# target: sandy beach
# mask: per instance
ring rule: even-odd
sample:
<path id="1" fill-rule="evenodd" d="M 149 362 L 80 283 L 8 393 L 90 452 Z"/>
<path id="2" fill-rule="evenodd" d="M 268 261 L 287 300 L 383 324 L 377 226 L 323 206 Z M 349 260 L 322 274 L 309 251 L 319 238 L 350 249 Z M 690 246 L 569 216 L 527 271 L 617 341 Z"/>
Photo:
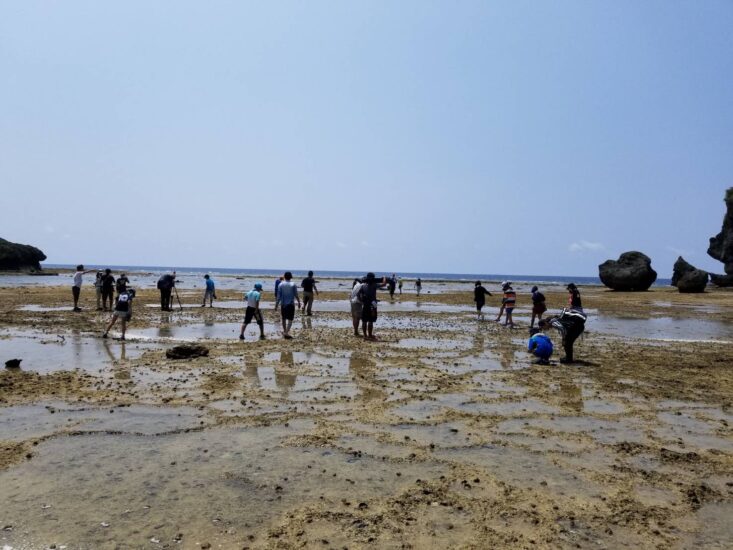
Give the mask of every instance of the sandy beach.
<path id="1" fill-rule="evenodd" d="M 282 340 L 271 290 L 264 295 L 266 341 L 257 341 L 257 326 L 249 325 L 244 343 L 236 339 L 243 314 L 241 291 L 252 288 L 236 281 L 220 291 L 214 308 L 200 308 L 201 289 L 179 289 L 184 308 L 168 313 L 159 311 L 157 290 L 139 290 L 126 342 L 99 338 L 110 314 L 95 311 L 93 287 L 84 283 L 81 313 L 73 313 L 67 286 L 0 288 L 0 359 L 22 358 L 21 371 L 0 370 L 0 545 L 16 548 L 730 548 L 733 535 L 733 292 L 714 289 L 700 295 L 683 295 L 667 286 L 640 293 L 613 293 L 601 287 L 580 287 L 588 318 L 585 336 L 576 345 L 577 364 L 561 365 L 557 348 L 552 366 L 535 366 L 526 350 L 530 305 L 528 293 L 520 290 L 514 331 L 474 316 L 471 284 L 455 284 L 417 298 L 411 288 L 392 303 L 384 292 L 375 332 L 380 340 L 372 343 L 352 336 L 345 281 L 331 281 L 316 299 L 313 318 L 296 315 L 292 341 Z M 206 344 L 211 355 L 190 360 L 167 360 L 165 349 L 188 341 Z M 559 286 L 546 291 L 550 313 L 566 305 L 566 292 Z M 496 315 L 499 297 L 487 298 L 487 320 Z"/>

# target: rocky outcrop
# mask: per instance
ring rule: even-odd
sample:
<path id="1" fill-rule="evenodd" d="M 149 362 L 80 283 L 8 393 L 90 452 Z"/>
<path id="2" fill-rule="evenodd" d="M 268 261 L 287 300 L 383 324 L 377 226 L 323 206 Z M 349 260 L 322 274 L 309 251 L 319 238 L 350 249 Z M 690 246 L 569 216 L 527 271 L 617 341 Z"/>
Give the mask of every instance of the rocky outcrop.
<path id="1" fill-rule="evenodd" d="M 710 273 L 710 281 L 715 285 L 719 287 L 733 287 L 733 275 L 722 275 L 714 274 Z"/>
<path id="2" fill-rule="evenodd" d="M 645 291 L 657 280 L 657 273 L 651 268 L 651 259 L 643 253 L 635 251 L 622 253 L 618 260 L 608 260 L 599 266 L 599 276 L 604 285 L 614 290 L 621 291 Z"/>
<path id="3" fill-rule="evenodd" d="M 687 293 L 696 293 L 705 291 L 709 277 L 707 272 L 696 268 L 687 262 L 680 256 L 674 265 L 671 285 L 677 287 L 680 292 Z"/>
<path id="4" fill-rule="evenodd" d="M 707 253 L 712 257 L 724 263 L 724 267 L 726 274 L 733 275 L 733 186 L 727 190 L 725 200 L 727 211 L 724 217 L 722 228 L 718 235 L 710 239 L 709 247 Z"/>
<path id="5" fill-rule="evenodd" d="M 0 238 L 0 270 L 41 270 L 40 262 L 46 260 L 46 255 L 39 249 L 29 245 L 16 244 Z"/>
<path id="6" fill-rule="evenodd" d="M 171 348 L 166 351 L 166 357 L 170 359 L 188 359 L 198 357 L 204 357 L 209 355 L 209 350 L 206 346 L 195 344 L 181 344 L 183 345 L 178 345 Z"/>

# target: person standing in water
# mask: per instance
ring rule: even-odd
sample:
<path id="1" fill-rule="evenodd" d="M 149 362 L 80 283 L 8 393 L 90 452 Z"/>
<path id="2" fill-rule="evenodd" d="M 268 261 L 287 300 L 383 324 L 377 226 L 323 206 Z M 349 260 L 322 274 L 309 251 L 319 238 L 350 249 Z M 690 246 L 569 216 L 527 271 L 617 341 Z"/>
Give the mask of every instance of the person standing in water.
<path id="1" fill-rule="evenodd" d="M 402 295 L 403 283 L 402 277 L 398 277 L 398 284 L 399 294 Z"/>
<path id="2" fill-rule="evenodd" d="M 75 312 L 80 312 L 81 308 L 78 307 L 78 303 L 80 296 L 81 287 L 83 282 L 83 275 L 89 273 L 93 272 L 95 270 L 84 270 L 84 266 L 81 264 L 76 267 L 76 271 L 73 277 L 72 295 L 74 303 L 73 310 Z"/>
<path id="3" fill-rule="evenodd" d="M 482 310 L 485 304 L 485 295 L 492 296 L 492 295 L 478 280 L 475 282 L 474 295 L 474 301 L 476 302 L 477 316 L 478 320 L 483 320 L 484 316 Z"/>
<path id="4" fill-rule="evenodd" d="M 499 315 L 496 319 L 496 323 L 500 321 L 503 310 L 506 314 L 504 325 L 514 329 L 514 325 L 512 316 L 513 310 L 516 304 L 516 293 L 511 286 L 511 283 L 507 281 L 503 283 L 502 287 L 503 293 L 502 306 Z"/>
<path id="5" fill-rule="evenodd" d="M 350 296 L 350 303 L 354 333 L 354 336 L 359 336 L 359 326 L 361 321 L 363 310 L 363 305 L 361 299 L 360 292 L 363 282 L 359 279 L 354 279 Z"/>
<path id="6" fill-rule="evenodd" d="M 102 336 L 103 338 L 107 338 L 109 331 L 119 318 L 121 322 L 121 340 L 125 340 L 126 328 L 128 320 L 131 318 L 132 310 L 132 302 L 135 295 L 134 289 L 127 289 L 117 298 L 112 317 Z"/>
<path id="7" fill-rule="evenodd" d="M 262 313 L 260 309 L 260 303 L 263 286 L 261 283 L 256 283 L 253 289 L 244 295 L 247 304 L 244 321 L 241 327 L 239 338 L 240 340 L 244 340 L 244 334 L 247 326 L 252 320 L 254 318 L 260 330 L 260 340 L 265 340 L 264 329 L 264 325 Z"/>
<path id="8" fill-rule="evenodd" d="M 207 298 L 208 298 L 209 302 L 209 307 L 213 307 L 213 301 L 216 297 L 215 290 L 215 283 L 208 273 L 204 275 L 205 283 L 205 291 L 201 307 L 205 307 Z"/>
<path id="9" fill-rule="evenodd" d="M 377 290 L 385 287 L 387 283 L 386 276 L 378 281 L 374 273 L 370 272 L 366 276 L 364 282 L 361 287 L 359 297 L 363 305 L 362 314 L 362 330 L 366 339 L 371 340 L 377 340 L 373 333 L 373 324 L 377 321 L 377 306 L 378 302 L 377 297 Z"/>
<path id="10" fill-rule="evenodd" d="M 176 273 L 174 270 L 171 274 L 163 274 L 158 281 L 157 286 L 160 292 L 161 302 L 161 311 L 172 311 L 171 304 L 171 298 L 173 289 L 175 286 Z"/>
<path id="11" fill-rule="evenodd" d="M 303 302 L 302 311 L 308 316 L 312 316 L 312 309 L 314 298 L 314 291 L 317 296 L 318 294 L 318 290 L 316 286 L 317 281 L 313 278 L 313 271 L 309 271 L 307 277 L 303 279 L 301 286 L 303 289 Z"/>
<path id="12" fill-rule="evenodd" d="M 396 275 L 393 273 L 391 277 L 388 281 L 388 287 L 390 298 L 390 300 L 393 300 L 397 284 Z"/>
<path id="13" fill-rule="evenodd" d="M 418 277 L 415 283 L 415 286 L 417 297 L 419 297 L 422 289 L 422 284 L 421 279 L 422 278 Z"/>
<path id="14" fill-rule="evenodd" d="M 530 329 L 532 329 L 534 325 L 535 317 L 538 321 L 542 320 L 542 315 L 547 309 L 545 301 L 545 296 L 539 290 L 537 286 L 533 286 L 531 290 L 532 294 L 531 297 L 533 305 L 531 321 L 530 325 Z"/>
<path id="15" fill-rule="evenodd" d="M 286 339 L 292 339 L 290 332 L 295 313 L 295 303 L 297 300 L 298 308 L 302 307 L 298 291 L 297 283 L 292 282 L 292 273 L 289 271 L 284 274 L 284 281 L 278 287 L 278 293 L 277 300 L 280 304 L 281 310 L 281 316 L 283 331 L 283 337 Z"/>

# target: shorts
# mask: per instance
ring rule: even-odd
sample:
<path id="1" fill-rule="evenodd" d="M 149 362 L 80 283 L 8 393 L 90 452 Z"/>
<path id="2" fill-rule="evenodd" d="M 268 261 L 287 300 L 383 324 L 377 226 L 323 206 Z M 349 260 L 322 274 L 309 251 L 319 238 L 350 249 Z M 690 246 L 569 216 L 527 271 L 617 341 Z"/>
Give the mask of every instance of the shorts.
<path id="1" fill-rule="evenodd" d="M 105 301 L 108 297 L 110 300 L 113 298 L 113 288 L 109 287 L 108 288 L 104 287 L 102 287 L 102 297 Z"/>
<path id="2" fill-rule="evenodd" d="M 368 307 L 363 307 L 362 314 L 361 318 L 363 322 L 376 322 L 377 318 L 377 307 L 366 306 Z"/>
<path id="3" fill-rule="evenodd" d="M 252 320 L 254 318 L 257 324 L 262 325 L 263 321 L 261 313 L 258 309 L 250 306 L 247 306 L 245 313 L 244 324 L 249 324 Z"/>
<path id="4" fill-rule="evenodd" d="M 207 299 L 213 299 L 214 297 L 214 291 L 212 290 L 207 290 L 209 289 L 205 290 L 204 301 Z"/>
<path id="5" fill-rule="evenodd" d="M 362 316 L 363 308 L 363 304 L 358 302 L 356 302 L 351 304 L 351 309 L 352 317 L 356 319 L 360 319 Z"/>
<path id="6" fill-rule="evenodd" d="M 281 305 L 281 314 L 283 319 L 293 321 L 295 314 L 295 304 L 291 304 L 287 305 Z"/>
<path id="7" fill-rule="evenodd" d="M 477 301 L 476 303 L 476 307 L 477 311 L 481 311 L 485 304 L 485 301 Z"/>
<path id="8" fill-rule="evenodd" d="M 534 315 L 538 315 L 543 313 L 548 310 L 544 302 L 538 302 L 540 303 L 535 303 L 533 306 L 532 312 Z"/>
<path id="9" fill-rule="evenodd" d="M 506 307 L 505 310 L 506 314 L 511 314 L 513 312 L 514 306 L 510 306 L 512 307 Z"/>
<path id="10" fill-rule="evenodd" d="M 81 288 L 76 286 L 72 286 L 72 293 L 74 298 L 77 299 L 79 298 Z"/>
<path id="11" fill-rule="evenodd" d="M 131 312 L 129 311 L 118 311 L 116 310 L 113 312 L 113 316 L 125 321 L 129 320 L 131 316 Z"/>

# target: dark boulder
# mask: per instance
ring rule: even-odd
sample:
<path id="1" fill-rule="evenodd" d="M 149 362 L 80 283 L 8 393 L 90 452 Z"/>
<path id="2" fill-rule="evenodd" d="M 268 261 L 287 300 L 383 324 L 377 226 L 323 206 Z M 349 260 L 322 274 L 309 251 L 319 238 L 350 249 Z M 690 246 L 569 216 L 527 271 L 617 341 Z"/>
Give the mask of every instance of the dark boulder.
<path id="1" fill-rule="evenodd" d="M 714 274 L 710 273 L 710 281 L 715 285 L 719 287 L 733 287 L 733 275 L 722 275 Z"/>
<path id="2" fill-rule="evenodd" d="M 724 263 L 724 267 L 726 274 L 733 275 L 733 186 L 726 191 L 725 202 L 727 209 L 723 222 L 722 228 L 719 234 L 710 239 L 709 247 L 707 253 L 712 257 Z"/>
<path id="3" fill-rule="evenodd" d="M 680 256 L 674 265 L 674 268 L 671 285 L 677 287 L 680 292 L 691 293 L 704 292 L 709 277 L 707 272 L 696 268 L 687 262 Z"/>
<path id="4" fill-rule="evenodd" d="M 24 245 L 10 242 L 4 239 L 0 238 L 0 270 L 41 270 L 40 262 L 46 260 L 46 255 L 39 249 L 29 245 Z"/>
<path id="5" fill-rule="evenodd" d="M 643 253 L 635 251 L 622 253 L 617 261 L 609 260 L 599 265 L 599 277 L 604 285 L 614 290 L 621 291 L 645 291 L 657 280 L 657 273 L 651 268 L 651 259 Z"/>
<path id="6" fill-rule="evenodd" d="M 209 349 L 205 346 L 197 344 L 182 344 L 171 348 L 166 351 L 166 357 L 170 359 L 185 359 L 208 356 L 209 354 Z"/>
<path id="7" fill-rule="evenodd" d="M 5 367 L 8 369 L 19 369 L 22 359 L 11 359 L 5 362 Z"/>

